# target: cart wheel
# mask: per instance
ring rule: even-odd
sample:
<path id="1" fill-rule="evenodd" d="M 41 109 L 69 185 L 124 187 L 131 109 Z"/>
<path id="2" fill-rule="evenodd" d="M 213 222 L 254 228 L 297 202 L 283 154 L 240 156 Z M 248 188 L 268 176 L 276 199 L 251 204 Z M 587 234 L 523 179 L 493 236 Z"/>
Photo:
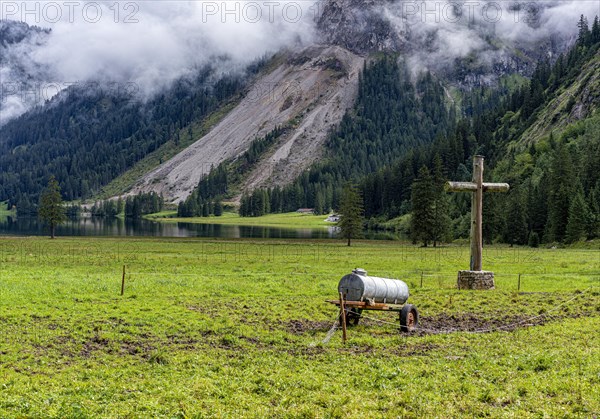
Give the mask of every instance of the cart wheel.
<path id="1" fill-rule="evenodd" d="M 417 308 L 411 304 L 406 304 L 402 309 L 399 316 L 400 318 L 401 332 L 412 332 L 417 328 L 418 324 L 418 319 L 419 317 Z"/>
<path id="2" fill-rule="evenodd" d="M 358 325 L 361 316 L 362 310 L 363 309 L 356 308 L 352 308 L 347 311 L 346 316 L 346 324 L 350 326 L 354 326 Z"/>

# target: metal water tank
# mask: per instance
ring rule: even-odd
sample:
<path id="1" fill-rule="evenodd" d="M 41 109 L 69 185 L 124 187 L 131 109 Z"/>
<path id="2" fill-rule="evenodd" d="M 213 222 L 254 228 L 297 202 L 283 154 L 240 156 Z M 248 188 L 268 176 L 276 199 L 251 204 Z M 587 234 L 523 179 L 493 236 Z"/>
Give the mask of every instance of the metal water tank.
<path id="1" fill-rule="evenodd" d="M 407 284 L 403 281 L 392 279 L 368 276 L 366 270 L 357 268 L 353 270 L 351 274 L 345 275 L 340 281 L 338 287 L 338 291 L 345 295 L 347 301 L 370 301 L 376 303 L 404 304 L 409 297 L 409 292 Z"/>

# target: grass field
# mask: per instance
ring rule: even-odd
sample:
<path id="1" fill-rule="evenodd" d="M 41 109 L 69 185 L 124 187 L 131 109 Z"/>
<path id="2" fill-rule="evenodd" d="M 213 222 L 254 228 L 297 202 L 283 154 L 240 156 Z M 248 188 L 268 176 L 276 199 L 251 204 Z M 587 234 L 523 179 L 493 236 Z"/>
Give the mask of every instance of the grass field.
<path id="1" fill-rule="evenodd" d="M 240 217 L 237 213 L 227 212 L 220 216 L 185 218 L 176 218 L 176 211 L 165 211 L 163 212 L 149 215 L 144 218 L 156 221 L 167 222 L 185 222 L 203 224 L 218 224 L 252 226 L 303 228 L 335 226 L 337 223 L 326 222 L 327 215 L 315 215 L 294 213 L 270 214 L 259 217 Z"/>
<path id="2" fill-rule="evenodd" d="M 0 202 L 0 217 L 7 216 L 15 216 L 16 214 L 16 210 L 10 209 L 9 210 L 8 206 L 6 202 Z"/>
<path id="3" fill-rule="evenodd" d="M 295 241 L 77 238 L 0 238 L 0 417 L 44 417 L 67 418 L 102 417 L 228 418 L 249 417 L 433 417 L 597 417 L 600 413 L 600 251 L 591 249 L 550 250 L 500 247 L 485 248 L 484 267 L 497 273 L 496 291 L 459 291 L 454 288 L 456 272 L 468 263 L 467 247 L 421 249 L 397 242 L 358 242 L 351 249 L 336 241 Z M 390 313 L 372 313 L 350 332 L 345 347 L 338 331 L 328 343 L 323 342 L 337 315 L 336 308 L 324 300 L 335 298 L 339 278 L 358 265 L 377 275 L 403 278 L 411 287 L 411 302 L 420 309 L 423 330 L 407 335 L 398 333 L 396 318 Z M 120 296 L 122 266 L 127 265 L 125 296 Z M 516 292 L 520 272 L 522 293 Z"/>

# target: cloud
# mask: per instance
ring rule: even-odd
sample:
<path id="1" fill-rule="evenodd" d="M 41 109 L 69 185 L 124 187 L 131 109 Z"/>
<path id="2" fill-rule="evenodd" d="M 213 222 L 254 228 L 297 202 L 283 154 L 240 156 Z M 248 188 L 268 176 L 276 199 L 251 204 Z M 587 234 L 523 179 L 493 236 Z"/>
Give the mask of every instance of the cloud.
<path id="1" fill-rule="evenodd" d="M 102 0 L 78 2 L 0 2 L 0 19 L 17 20 L 52 29 L 51 34 L 40 34 L 4 48 L 1 44 L 0 75 L 5 92 L 13 93 L 14 83 L 21 83 L 23 89 L 38 89 L 38 95 L 21 96 L 4 94 L 0 106 L 0 125 L 72 83 L 104 82 L 125 85 L 134 84 L 143 97 L 147 98 L 169 86 L 175 80 L 193 73 L 199 68 L 211 63 L 221 73 L 240 71 L 258 58 L 287 47 L 309 44 L 320 41 L 314 23 L 324 5 L 331 0 L 289 1 L 142 1 L 120 2 Z M 456 59 L 474 58 L 478 65 L 489 68 L 496 62 L 511 59 L 516 46 L 549 55 L 554 50 L 559 50 L 574 40 L 577 32 L 576 24 L 581 13 L 591 21 L 600 11 L 600 2 L 593 0 L 518 2 L 513 1 L 381 0 L 370 2 L 355 0 L 336 0 L 345 7 L 357 7 L 367 17 L 371 6 L 409 46 L 407 59 L 415 72 L 425 69 L 447 71 Z"/>
<path id="2" fill-rule="evenodd" d="M 22 80 L 22 73 L 13 69 L 25 67 L 26 72 L 42 77 L 41 82 L 66 86 L 72 83 L 87 83 L 93 81 L 117 83 L 135 83 L 144 96 L 148 97 L 170 85 L 174 80 L 187 75 L 208 64 L 215 65 L 218 72 L 240 71 L 256 59 L 284 48 L 312 42 L 314 35 L 312 3 L 304 1 L 255 1 L 150 1 L 116 2 L 108 0 L 92 2 L 53 2 L 50 8 L 47 2 L 2 2 L 0 18 L 25 21 L 29 24 L 53 29 L 42 47 L 25 41 L 8 49 L 18 53 L 11 56 L 12 62 L 4 62 L 2 84 Z M 27 108 L 14 103 L 14 98 L 4 100 L 2 107 L 3 120 L 17 115 Z M 14 56 L 29 57 L 24 60 Z"/>
<path id="3" fill-rule="evenodd" d="M 591 25 L 595 16 L 600 14 L 600 2 L 593 0 L 557 0 L 530 2 L 520 1 L 494 1 L 488 0 L 466 1 L 428 0 L 419 1 L 382 2 L 377 11 L 381 17 L 389 21 L 400 37 L 409 44 L 409 55 L 408 60 L 415 73 L 426 69 L 441 71 L 448 71 L 456 59 L 472 58 L 482 66 L 490 67 L 492 64 L 512 59 L 515 49 L 529 50 L 534 58 L 550 57 L 554 51 L 563 50 L 575 40 L 577 35 L 577 23 L 581 14 L 587 17 Z"/>

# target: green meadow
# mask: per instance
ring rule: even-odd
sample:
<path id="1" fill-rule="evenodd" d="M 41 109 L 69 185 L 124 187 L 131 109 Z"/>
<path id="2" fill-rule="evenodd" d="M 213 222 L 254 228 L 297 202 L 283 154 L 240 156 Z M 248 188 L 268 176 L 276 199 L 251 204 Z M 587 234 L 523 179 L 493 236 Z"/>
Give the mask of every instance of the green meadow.
<path id="1" fill-rule="evenodd" d="M 72 238 L 0 238 L 0 417 L 45 418 L 237 418 L 242 417 L 341 418 L 362 416 L 415 418 L 430 417 L 597 417 L 600 413 L 600 255 L 599 249 L 537 249 L 497 246 L 484 249 L 484 269 L 496 271 L 496 291 L 460 291 L 455 288 L 456 272 L 468 265 L 468 246 L 421 249 L 398 241 L 357 241 L 351 248 L 338 241 L 313 241 L 87 238 Z M 345 346 L 338 330 L 326 341 L 338 314 L 335 306 L 325 301 L 336 297 L 339 278 L 359 266 L 376 275 L 406 280 L 421 317 L 421 330 L 408 334 L 399 334 L 397 316 L 388 312 L 366 312 L 359 325 L 349 329 Z M 120 295 L 124 265 L 125 269 L 125 295 Z"/>
<path id="2" fill-rule="evenodd" d="M 0 202 L 0 217 L 9 216 L 15 216 L 16 214 L 16 210 L 14 209 L 10 209 L 8 208 L 8 204 L 5 202 Z"/>
<path id="3" fill-rule="evenodd" d="M 144 218 L 155 221 L 166 222 L 179 222 L 203 224 L 219 224 L 249 226 L 282 227 L 299 228 L 312 228 L 336 226 L 336 223 L 329 222 L 325 221 L 328 215 L 320 215 L 293 213 L 269 214 L 258 217 L 240 217 L 238 213 L 226 212 L 221 216 L 177 218 L 177 211 L 164 211 L 159 213 L 144 216 Z"/>

